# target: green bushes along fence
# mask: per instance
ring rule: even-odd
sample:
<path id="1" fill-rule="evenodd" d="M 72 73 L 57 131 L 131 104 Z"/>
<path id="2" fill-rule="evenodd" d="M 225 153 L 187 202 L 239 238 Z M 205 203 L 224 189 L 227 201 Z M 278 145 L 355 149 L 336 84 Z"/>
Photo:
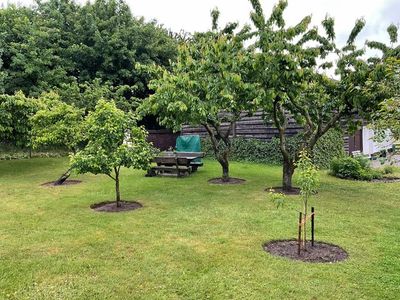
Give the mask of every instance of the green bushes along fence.
<path id="1" fill-rule="evenodd" d="M 281 152 L 279 146 L 279 138 L 274 138 L 267 142 L 254 139 L 247 139 L 239 137 L 232 139 L 232 143 L 230 159 L 237 161 L 255 162 L 269 164 L 281 164 L 282 160 Z M 343 157 L 345 156 L 343 136 L 342 132 L 338 130 L 331 130 L 322 137 L 315 146 L 313 153 L 313 162 L 320 168 L 329 168 L 330 164 L 333 159 Z M 202 148 L 207 157 L 213 158 L 213 152 L 210 140 L 208 138 L 204 138 L 202 142 Z M 300 137 L 289 138 L 289 149 L 295 149 Z"/>

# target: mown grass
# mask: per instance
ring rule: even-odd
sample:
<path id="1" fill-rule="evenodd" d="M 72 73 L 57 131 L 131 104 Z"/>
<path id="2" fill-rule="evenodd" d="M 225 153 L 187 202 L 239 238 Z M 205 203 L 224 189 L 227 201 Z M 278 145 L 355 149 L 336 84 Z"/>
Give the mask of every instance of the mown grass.
<path id="1" fill-rule="evenodd" d="M 66 167 L 68 159 L 38 159 L 0 162 L 0 298 L 7 299 L 398 299 L 400 292 L 400 184 L 355 182 L 333 178 L 321 172 L 321 188 L 313 201 L 317 214 L 317 239 L 337 244 L 349 252 L 349 260 L 334 264 L 310 264 L 271 256 L 262 250 L 262 244 L 269 240 L 296 237 L 297 212 L 300 208 L 300 199 L 292 196 L 283 209 L 276 209 L 263 189 L 280 184 L 280 168 L 256 164 L 232 163 L 232 176 L 248 179 L 243 186 L 217 186 L 208 184 L 206 180 L 219 175 L 219 165 L 212 161 L 206 161 L 205 166 L 190 178 L 146 178 L 141 171 L 123 170 L 121 191 L 123 200 L 139 200 L 145 207 L 137 211 L 121 213 L 100 213 L 89 210 L 89 204 L 114 199 L 113 182 L 105 176 L 73 176 L 84 181 L 81 185 L 53 188 L 39 186 L 44 182 L 54 180 Z"/>

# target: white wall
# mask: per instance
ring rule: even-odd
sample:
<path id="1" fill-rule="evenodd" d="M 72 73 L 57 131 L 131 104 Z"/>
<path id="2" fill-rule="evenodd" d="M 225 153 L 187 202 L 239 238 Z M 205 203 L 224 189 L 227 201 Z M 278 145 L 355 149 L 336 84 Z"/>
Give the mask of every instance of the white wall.
<path id="1" fill-rule="evenodd" d="M 362 131 L 363 150 L 363 154 L 369 156 L 382 150 L 388 149 L 392 148 L 393 142 L 393 141 L 390 137 L 389 132 L 387 135 L 387 139 L 384 141 L 380 143 L 373 141 L 374 134 L 373 130 L 372 130 L 365 126 L 363 126 Z"/>

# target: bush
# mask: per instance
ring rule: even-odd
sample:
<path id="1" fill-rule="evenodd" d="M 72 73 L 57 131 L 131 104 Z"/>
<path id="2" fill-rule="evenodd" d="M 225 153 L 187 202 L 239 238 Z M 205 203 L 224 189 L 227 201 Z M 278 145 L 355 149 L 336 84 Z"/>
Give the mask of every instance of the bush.
<path id="1" fill-rule="evenodd" d="M 362 170 L 363 170 L 359 161 L 351 157 L 345 157 L 343 158 L 335 159 L 331 162 L 330 169 L 332 175 L 339 178 L 345 178 L 360 179 Z"/>
<path id="2" fill-rule="evenodd" d="M 368 157 L 361 154 L 354 156 L 354 159 L 358 161 L 360 164 L 362 169 L 370 169 L 370 161 Z"/>
<path id="3" fill-rule="evenodd" d="M 44 147 L 37 149 L 33 151 L 29 151 L 29 149 L 25 148 L 17 148 L 8 144 L 4 143 L 0 143 L 0 160 L 12 160 L 27 159 L 31 157 L 33 158 L 40 157 L 58 157 L 67 156 L 68 152 L 63 148 L 49 147 Z"/>
<path id="4" fill-rule="evenodd" d="M 385 167 L 384 165 L 383 171 L 382 169 L 383 174 L 388 175 L 386 174 L 391 174 L 395 173 L 396 169 L 394 166 L 390 165 L 386 165 Z"/>
<path id="5" fill-rule="evenodd" d="M 274 138 L 267 142 L 255 139 L 247 139 L 240 137 L 232 139 L 230 160 L 262 163 L 269 164 L 282 164 L 282 157 L 278 138 Z M 329 168 L 330 163 L 334 158 L 345 157 L 343 137 L 341 132 L 337 130 L 331 130 L 321 138 L 314 148 L 313 155 L 313 163 L 320 168 Z M 208 137 L 202 140 L 202 148 L 207 157 L 214 158 L 214 155 L 211 143 Z M 293 153 L 298 150 L 298 146 L 302 136 L 294 136 L 289 138 L 288 139 L 289 152 Z"/>
<path id="6" fill-rule="evenodd" d="M 332 161 L 336 158 L 341 158 L 346 157 L 346 155 L 344 148 L 343 132 L 339 130 L 331 129 L 318 141 L 314 148 L 313 155 L 313 161 L 316 166 L 321 169 L 328 169 Z"/>
<path id="7" fill-rule="evenodd" d="M 382 172 L 377 171 L 370 168 L 368 159 L 362 156 L 358 156 L 354 158 L 350 157 L 346 157 L 333 160 L 330 167 L 330 174 L 338 178 L 349 179 L 364 180 L 369 181 L 375 179 L 383 178 Z"/>

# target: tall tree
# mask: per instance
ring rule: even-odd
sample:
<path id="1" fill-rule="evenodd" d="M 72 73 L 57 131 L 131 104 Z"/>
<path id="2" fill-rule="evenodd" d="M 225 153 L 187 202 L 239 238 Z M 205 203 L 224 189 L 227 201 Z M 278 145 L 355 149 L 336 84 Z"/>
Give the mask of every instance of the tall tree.
<path id="1" fill-rule="evenodd" d="M 222 168 L 222 179 L 226 182 L 230 181 L 229 168 L 229 158 L 231 143 L 232 128 L 235 122 L 240 119 L 243 114 L 251 112 L 255 109 L 258 100 L 255 87 L 250 81 L 252 69 L 252 53 L 244 47 L 243 42 L 248 36 L 249 31 L 247 27 L 235 34 L 238 24 L 229 24 L 222 30 L 217 29 L 218 11 L 212 11 L 213 22 L 213 30 L 208 32 L 195 34 L 191 40 L 179 46 L 177 62 L 173 63 L 171 71 L 164 70 L 161 78 L 151 82 L 151 86 L 156 92 L 144 104 L 143 108 L 149 112 L 158 116 L 160 124 L 168 127 L 176 131 L 180 130 L 183 124 L 201 125 L 207 130 L 212 144 L 215 156 Z"/>
<path id="2" fill-rule="evenodd" d="M 343 119 L 350 129 L 354 129 L 356 122 L 355 118 L 357 114 L 367 115 L 373 112 L 382 96 L 378 93 L 368 95 L 362 92 L 363 88 L 368 80 L 380 80 L 383 75 L 379 72 L 375 72 L 377 65 L 368 64 L 362 57 L 365 53 L 364 49 L 356 49 L 355 40 L 365 24 L 364 20 L 357 20 L 344 47 L 337 47 L 334 26 L 334 20 L 328 16 L 322 23 L 324 34 L 319 34 L 317 28 L 308 28 L 311 18 L 306 16 L 300 23 L 293 27 L 285 27 L 283 14 L 288 2 L 281 0 L 274 8 L 270 18 L 265 19 L 259 0 L 251 0 L 253 7 L 252 20 L 257 29 L 258 38 L 255 47 L 261 51 L 257 58 L 257 65 L 259 70 L 257 78 L 260 82 L 266 95 L 262 105 L 267 117 L 272 120 L 274 124 L 279 130 L 280 146 L 283 158 L 283 190 L 292 190 L 292 178 L 300 152 L 303 148 L 310 154 L 316 143 L 326 132 L 335 127 L 340 127 L 340 123 Z M 299 141 L 297 147 L 290 149 L 290 143 L 287 132 L 289 122 L 292 118 L 303 128 L 297 137 Z M 328 77 L 328 70 L 334 71 L 335 78 Z"/>
<path id="3" fill-rule="evenodd" d="M 145 64 L 154 64 L 167 67 L 170 59 L 174 59 L 176 52 L 176 42 L 165 29 L 153 22 L 147 23 L 142 19 L 134 18 L 127 4 L 120 0 L 97 0 L 92 3 L 88 3 L 79 10 L 79 19 L 76 25 L 77 40 L 70 48 L 70 54 L 75 64 L 74 76 L 78 78 L 78 82 L 91 81 L 99 77 L 103 82 L 108 82 L 113 86 L 125 86 L 124 96 L 129 100 L 133 97 L 142 99 L 148 96 L 150 92 L 147 86 L 148 78 L 136 67 L 136 63 Z"/>
<path id="4" fill-rule="evenodd" d="M 374 93 L 378 90 L 382 90 L 382 93 L 386 93 L 387 97 L 379 104 L 379 109 L 374 112 L 372 116 L 372 121 L 371 125 L 375 132 L 375 138 L 379 141 L 383 140 L 387 137 L 389 129 L 391 137 L 399 141 L 400 137 L 400 44 L 398 43 L 399 37 L 398 27 L 392 24 L 387 29 L 390 41 L 390 45 L 375 41 L 371 41 L 367 43 L 368 47 L 381 51 L 382 56 L 373 58 L 371 63 L 382 63 L 385 67 L 385 80 L 381 81 L 381 82 L 369 81 L 366 90 L 369 94 Z"/>
<path id="5" fill-rule="evenodd" d="M 0 10 L 0 33 L 2 37 L 3 47 L 2 58 L 4 71 L 7 73 L 4 82 L 4 89 L 7 94 L 13 94 L 17 91 L 22 90 L 25 94 L 38 95 L 43 90 L 47 89 L 58 83 L 66 81 L 66 71 L 63 65 L 64 61 L 60 58 L 56 41 L 59 37 L 59 30 L 45 26 L 34 10 L 26 8 L 10 6 L 9 8 Z"/>
<path id="6" fill-rule="evenodd" d="M 97 79 L 114 88 L 126 99 L 125 107 L 131 109 L 133 100 L 146 98 L 151 92 L 147 86 L 149 78 L 136 67 L 136 63 L 169 66 L 169 60 L 174 59 L 176 52 L 176 42 L 169 32 L 154 22 L 146 22 L 133 16 L 127 4 L 121 0 L 98 0 L 80 5 L 71 0 L 38 1 L 36 6 L 29 8 L 11 6 L 0 10 L 0 47 L 4 50 L 0 52 L 5 74 L 4 89 L 7 94 L 12 94 L 19 90 L 28 95 L 39 96 L 42 92 L 57 88 L 64 84 L 92 82 Z"/>
<path id="7" fill-rule="evenodd" d="M 22 92 L 18 92 L 14 95 L 0 95 L 0 139 L 1 143 L 6 143 L 14 147 L 23 149 L 26 148 L 31 147 L 31 126 L 30 119 L 40 107 L 40 103 L 38 103 L 37 99 L 26 97 Z"/>

